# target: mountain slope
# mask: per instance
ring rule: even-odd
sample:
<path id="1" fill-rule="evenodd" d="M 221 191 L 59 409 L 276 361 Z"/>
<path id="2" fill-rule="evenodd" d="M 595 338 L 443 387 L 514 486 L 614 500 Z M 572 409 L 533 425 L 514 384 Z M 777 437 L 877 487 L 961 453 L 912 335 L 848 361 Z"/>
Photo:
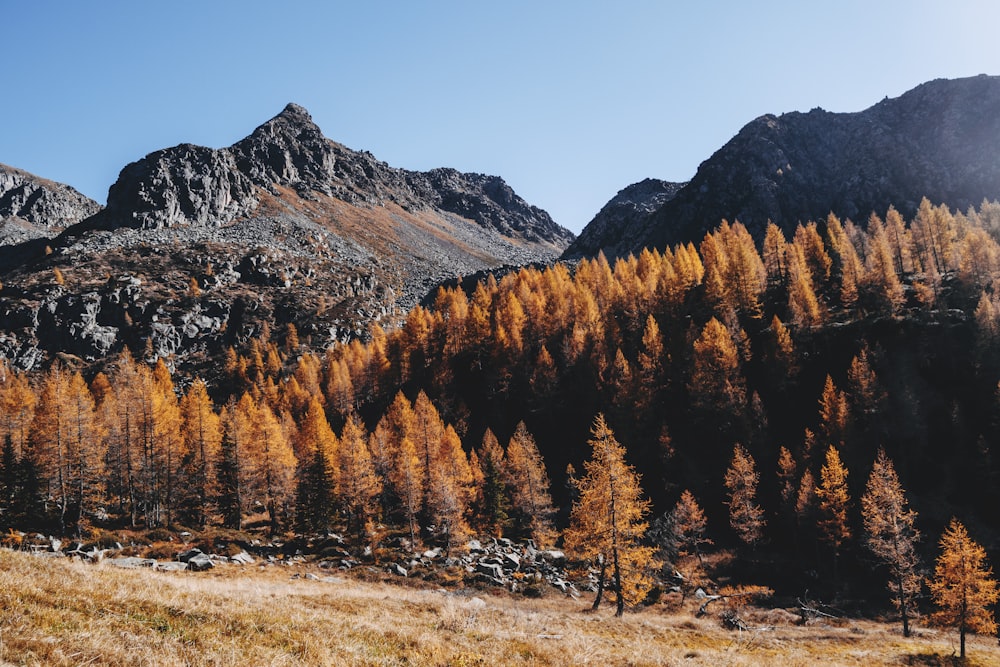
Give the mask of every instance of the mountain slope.
<path id="1" fill-rule="evenodd" d="M 759 239 L 769 218 L 788 232 L 801 221 L 824 219 L 830 211 L 863 224 L 873 210 L 882 216 L 891 204 L 908 217 L 914 213 L 922 197 L 962 210 L 1000 195 L 1000 77 L 980 76 L 970 78 L 927 82 L 895 99 L 886 99 L 864 111 L 853 113 L 832 113 L 820 109 L 756 118 L 700 166 L 690 182 L 653 214 L 624 234 L 619 230 L 605 233 L 594 245 L 612 249 L 608 254 L 626 254 L 648 246 L 662 247 L 677 242 L 698 240 L 723 219 L 738 219 Z M 591 238 L 591 232 L 585 229 L 580 238 Z"/>
<path id="2" fill-rule="evenodd" d="M 44 179 L 19 169 L 0 164 L 0 246 L 22 242 L 30 239 L 54 236 L 65 228 L 93 215 L 101 209 L 100 205 L 68 186 Z"/>
<path id="3" fill-rule="evenodd" d="M 268 330 L 282 331 L 291 323 L 316 347 L 364 334 L 374 322 L 392 323 L 440 281 L 498 266 L 550 260 L 558 256 L 573 237 L 541 210 L 524 202 L 498 177 L 441 169 L 423 173 L 392 168 L 368 153 L 353 151 L 324 137 L 305 110 L 292 104 L 235 145 L 218 150 L 186 144 L 155 152 L 125 167 L 109 192 L 107 207 L 48 242 L 12 248 L 2 256 L 5 311 L 0 337 L 0 354 L 32 367 L 59 352 L 97 361 L 127 346 L 154 356 L 176 356 L 181 363 L 199 363 L 229 345 L 238 345 Z"/>
<path id="4" fill-rule="evenodd" d="M 595 256 L 602 251 L 610 255 L 617 255 L 619 247 L 628 247 L 637 230 L 641 229 L 648 217 L 676 195 L 686 184 L 649 178 L 628 186 L 617 193 L 586 226 L 579 236 L 567 249 L 565 256 L 570 257 Z"/>

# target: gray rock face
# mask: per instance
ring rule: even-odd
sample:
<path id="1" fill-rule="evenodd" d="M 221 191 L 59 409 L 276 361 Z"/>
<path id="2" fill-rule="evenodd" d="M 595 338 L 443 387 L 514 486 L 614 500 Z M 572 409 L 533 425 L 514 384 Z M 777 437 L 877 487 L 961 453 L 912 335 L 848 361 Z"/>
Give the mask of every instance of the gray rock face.
<path id="1" fill-rule="evenodd" d="M 601 251 L 610 256 L 619 255 L 621 249 L 629 247 L 637 232 L 648 217 L 676 195 L 686 184 L 649 178 L 628 186 L 617 193 L 588 224 L 578 238 L 565 250 L 564 257 L 596 256 Z"/>
<path id="2" fill-rule="evenodd" d="M 17 243 L 37 238 L 52 237 L 66 228 L 97 213 L 101 208 L 98 203 L 86 197 L 71 187 L 44 179 L 15 168 L 0 164 L 0 245 Z"/>
<path id="3" fill-rule="evenodd" d="M 1000 77 L 983 76 L 927 82 L 895 99 L 886 99 L 863 112 L 834 114 L 820 109 L 759 117 L 701 165 L 693 179 L 654 213 L 631 227 L 626 235 L 615 230 L 606 240 L 591 241 L 589 247 L 611 248 L 617 256 L 652 246 L 661 248 L 677 242 L 697 241 L 723 219 L 742 221 L 756 238 L 761 238 L 769 218 L 788 233 L 801 221 L 823 220 L 830 211 L 863 225 L 873 211 L 882 216 L 891 204 L 907 217 L 914 213 L 922 197 L 962 210 L 1000 195 Z M 585 229 L 580 237 L 600 236 Z"/>
<path id="4" fill-rule="evenodd" d="M 500 178 L 443 169 L 422 173 L 393 168 L 366 152 L 356 152 L 325 138 L 304 109 L 290 104 L 281 113 L 232 146 L 216 150 L 187 144 L 155 152 L 125 167 L 110 190 L 107 207 L 50 241 L 0 249 L 0 276 L 4 293 L 0 305 L 0 354 L 22 368 L 36 367 L 62 353 L 98 365 L 128 346 L 136 356 L 170 357 L 179 368 L 202 371 L 228 346 L 241 347 L 267 327 L 279 336 L 293 322 L 303 343 L 316 350 L 366 334 L 375 322 L 389 327 L 444 280 L 504 266 L 553 260 L 573 238 L 543 211 L 524 202 Z"/>
<path id="5" fill-rule="evenodd" d="M 89 225 L 109 229 L 120 227 L 155 229 L 180 225 L 223 225 L 236 218 L 251 215 L 261 203 L 261 190 L 279 196 L 281 187 L 288 187 L 307 200 L 323 194 L 353 204 L 381 206 L 390 201 L 409 211 L 434 210 L 456 214 L 505 237 L 537 243 L 551 250 L 562 250 L 574 236 L 554 223 L 545 211 L 527 204 L 499 177 L 440 169 L 425 173 L 397 169 L 377 160 L 370 153 L 353 151 L 325 137 L 304 108 L 290 103 L 281 113 L 229 148 L 213 149 L 186 144 L 155 152 L 125 167 L 109 192 L 107 211 Z"/>

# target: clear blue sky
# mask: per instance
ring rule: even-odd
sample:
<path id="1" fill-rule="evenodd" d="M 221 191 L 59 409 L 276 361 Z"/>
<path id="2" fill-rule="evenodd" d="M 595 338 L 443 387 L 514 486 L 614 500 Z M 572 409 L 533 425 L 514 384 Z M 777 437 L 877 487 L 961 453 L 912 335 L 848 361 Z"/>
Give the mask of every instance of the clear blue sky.
<path id="1" fill-rule="evenodd" d="M 524 197 L 576 232 L 622 187 L 646 177 L 687 181 L 703 161 L 757 115 L 821 107 L 834 111 L 858 111 L 930 79 L 1000 73 L 1000 4 L 991 0 L 788 2 L 553 1 L 455 2 L 184 0 L 165 2 L 51 0 L 44 2 L 0 1 L 0 32 L 4 48 L 0 100 L 0 161 L 70 185 L 102 203 L 122 166 L 152 151 L 185 142 L 221 148 L 241 138 L 293 101 L 306 107 L 327 136 L 354 149 L 368 150 L 393 166 L 422 170 L 440 166 L 501 175 Z"/>

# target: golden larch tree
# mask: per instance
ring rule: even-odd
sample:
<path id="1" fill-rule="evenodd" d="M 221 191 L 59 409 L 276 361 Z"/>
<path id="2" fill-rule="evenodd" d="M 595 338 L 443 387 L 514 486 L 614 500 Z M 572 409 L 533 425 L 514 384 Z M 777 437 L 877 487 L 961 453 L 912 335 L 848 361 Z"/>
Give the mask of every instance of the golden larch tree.
<path id="1" fill-rule="evenodd" d="M 349 524 L 353 522 L 360 536 L 368 521 L 372 519 L 375 502 L 382 491 L 382 481 L 376 473 L 375 466 L 368 445 L 368 438 L 361 420 L 353 413 L 348 415 L 339 441 L 337 471 L 339 475 L 339 488 L 343 506 L 347 512 Z"/>
<path id="2" fill-rule="evenodd" d="M 625 449 L 616 439 L 600 413 L 595 420 L 590 441 L 592 456 L 584 465 L 586 473 L 578 485 L 579 497 L 572 507 L 569 525 L 564 534 L 566 549 L 578 559 L 598 562 L 601 569 L 594 609 L 599 607 L 604 589 L 606 569 L 610 564 L 616 596 L 616 616 L 622 616 L 626 604 L 633 605 L 643 600 L 653 583 L 648 571 L 653 565 L 653 548 L 641 544 L 648 525 L 645 520 L 650 506 L 643 493 L 638 473 L 625 460 Z"/>
<path id="3" fill-rule="evenodd" d="M 847 483 L 848 471 L 841 461 L 837 447 L 831 446 L 827 449 L 825 462 L 820 472 L 820 482 L 815 491 L 818 502 L 817 508 L 818 514 L 817 526 L 821 539 L 831 547 L 833 553 L 834 571 L 836 577 L 837 561 L 841 548 L 851 536 L 848 514 L 850 499 Z"/>
<path id="4" fill-rule="evenodd" d="M 214 465 L 217 460 L 222 436 L 221 421 L 213 406 L 205 384 L 201 379 L 196 379 L 180 402 L 181 424 L 181 472 L 179 505 L 185 519 L 198 526 L 203 526 L 207 523 L 208 501 L 215 496 L 215 474 Z"/>
<path id="5" fill-rule="evenodd" d="M 880 449 L 867 482 L 866 490 L 861 499 L 862 509 L 867 545 L 872 552 L 889 570 L 888 588 L 894 604 L 901 614 L 904 637 L 910 637 L 909 617 L 921 588 L 920 562 L 916 547 L 921 534 L 915 527 L 916 513 L 910 509 L 892 462 L 883 449 Z"/>
<path id="6" fill-rule="evenodd" d="M 932 598 L 939 609 L 933 618 L 938 623 L 947 627 L 957 627 L 960 635 L 960 658 L 966 658 L 966 632 L 993 634 L 998 630 L 991 607 L 996 603 L 1000 594 L 992 569 L 987 562 L 985 549 L 969 537 L 963 524 L 953 518 L 941 538 L 940 543 L 941 552 L 936 563 L 934 577 L 929 583 Z"/>
<path id="7" fill-rule="evenodd" d="M 467 519 L 472 501 L 475 495 L 474 482 L 474 475 L 457 432 L 449 425 L 444 430 L 433 454 L 428 472 L 426 493 L 427 511 L 429 517 L 443 537 L 446 551 L 449 551 L 454 544 L 468 537 L 470 530 Z"/>
<path id="8" fill-rule="evenodd" d="M 519 422 L 506 450 L 508 481 L 513 509 L 522 526 L 540 548 L 547 548 L 553 545 L 555 536 L 553 525 L 555 511 L 550 494 L 550 481 L 536 443 L 524 422 Z"/>
<path id="9" fill-rule="evenodd" d="M 757 502 L 757 488 L 759 476 L 753 456 L 740 444 L 735 444 L 730 465 L 726 472 L 724 482 L 727 489 L 730 525 L 745 544 L 754 549 L 763 540 L 766 523 L 763 510 Z"/>

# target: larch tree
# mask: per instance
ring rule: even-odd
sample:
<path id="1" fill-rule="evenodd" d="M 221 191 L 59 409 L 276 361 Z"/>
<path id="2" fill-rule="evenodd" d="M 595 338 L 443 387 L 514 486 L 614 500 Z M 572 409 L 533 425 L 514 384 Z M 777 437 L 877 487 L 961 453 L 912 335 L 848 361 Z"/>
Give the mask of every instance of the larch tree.
<path id="1" fill-rule="evenodd" d="M 178 505 L 184 519 L 199 527 L 207 523 L 208 502 L 215 494 L 214 486 L 216 478 L 213 465 L 218 459 L 218 452 L 222 436 L 221 421 L 213 406 L 204 382 L 198 378 L 180 401 L 182 451 L 181 458 L 182 475 Z"/>
<path id="2" fill-rule="evenodd" d="M 474 497 L 474 475 L 457 432 L 450 425 L 445 428 L 440 441 L 436 448 L 428 471 L 426 495 L 428 515 L 444 539 L 446 551 L 450 551 L 453 544 L 468 537 L 470 530 L 467 519 L 471 503 Z"/>
<path id="3" fill-rule="evenodd" d="M 243 459 L 246 463 L 248 500 L 259 502 L 266 508 L 272 532 L 277 532 L 281 524 L 281 519 L 290 503 L 293 492 L 296 461 L 292 447 L 279 419 L 266 403 L 256 401 L 248 394 L 244 394 L 236 408 L 248 428 Z"/>
<path id="4" fill-rule="evenodd" d="M 696 556 L 700 562 L 703 556 L 702 546 L 713 544 L 711 540 L 706 537 L 707 521 L 706 515 L 691 492 L 685 488 L 676 504 L 668 513 L 656 520 L 650 532 L 654 542 L 673 560 L 692 555 Z"/>
<path id="5" fill-rule="evenodd" d="M 714 317 L 707 322 L 700 335 L 693 343 L 693 368 L 688 386 L 695 404 L 705 410 L 720 414 L 741 413 L 746 405 L 746 388 L 741 372 L 741 364 L 739 351 L 728 328 Z"/>
<path id="6" fill-rule="evenodd" d="M 374 514 L 373 509 L 376 500 L 382 491 L 382 482 L 376 473 L 375 467 L 368 445 L 368 438 L 361 420 L 353 413 L 348 415 L 340 438 L 337 471 L 339 475 L 339 488 L 344 508 L 347 513 L 349 526 L 353 522 L 360 537 Z"/>
<path id="7" fill-rule="evenodd" d="M 506 450 L 508 478 L 513 509 L 520 524 L 540 548 L 553 546 L 555 540 L 554 521 L 555 511 L 550 494 L 550 481 L 535 440 L 523 422 L 519 422 Z"/>
<path id="8" fill-rule="evenodd" d="M 827 375 L 822 393 L 819 402 L 819 435 L 826 443 L 842 447 L 846 440 L 849 417 L 849 412 L 846 394 L 837 389 L 830 375 Z"/>
<path id="9" fill-rule="evenodd" d="M 78 536 L 82 530 L 88 510 L 92 510 L 103 496 L 104 463 L 103 456 L 103 433 L 96 417 L 94 400 L 87 385 L 79 372 L 75 372 L 69 377 L 67 400 L 69 427 L 68 447 L 70 479 L 73 486 L 73 499 L 76 512 L 73 522 Z"/>
<path id="10" fill-rule="evenodd" d="M 920 561 L 916 546 L 921 534 L 915 528 L 916 513 L 909 508 L 904 492 L 892 463 L 884 449 L 880 449 L 867 482 L 866 490 L 861 499 L 863 518 L 868 548 L 889 570 L 888 588 L 893 601 L 901 616 L 904 636 L 910 637 L 909 616 L 915 605 L 915 599 L 921 588 Z"/>
<path id="11" fill-rule="evenodd" d="M 842 547 L 852 536 L 848 519 L 850 500 L 847 482 L 848 471 L 841 461 L 837 448 L 831 445 L 827 450 L 825 462 L 820 472 L 820 482 L 815 491 L 818 502 L 817 508 L 818 514 L 817 526 L 821 539 L 831 547 L 833 555 L 834 575 L 836 577 L 838 557 Z"/>
<path id="12" fill-rule="evenodd" d="M 730 525 L 742 541 L 753 549 L 763 540 L 766 523 L 763 510 L 757 502 L 757 488 L 759 476 L 753 456 L 740 444 L 735 444 L 730 465 L 726 472 L 724 482 L 727 490 Z"/>
<path id="13" fill-rule="evenodd" d="M 1000 594 L 992 569 L 987 562 L 985 549 L 969 537 L 963 524 L 953 518 L 941 538 L 940 543 L 941 552 L 936 563 L 934 576 L 929 585 L 932 597 L 939 610 L 933 617 L 936 622 L 947 627 L 957 627 L 960 635 L 960 658 L 966 658 L 966 632 L 993 634 L 998 630 L 991 607 L 996 603 Z"/>
<path id="14" fill-rule="evenodd" d="M 416 448 L 410 437 L 404 437 L 399 443 L 394 464 L 390 473 L 390 478 L 401 506 L 402 511 L 408 527 L 411 548 L 415 548 L 419 530 L 417 519 L 423 496 L 423 486 L 421 462 Z"/>
<path id="15" fill-rule="evenodd" d="M 653 548 L 641 544 L 648 525 L 645 520 L 650 504 L 644 497 L 638 473 L 625 460 L 625 449 L 616 439 L 600 413 L 595 420 L 590 441 L 592 456 L 584 465 L 586 473 L 579 483 L 579 497 L 572 507 L 569 525 L 564 534 L 565 546 L 570 553 L 582 560 L 596 561 L 602 567 L 593 608 L 597 609 L 601 602 L 605 583 L 606 569 L 610 564 L 613 584 L 616 594 L 616 616 L 622 616 L 625 606 L 640 603 L 653 584 L 648 572 L 653 565 Z"/>
<path id="16" fill-rule="evenodd" d="M 38 463 L 41 476 L 48 486 L 48 496 L 54 499 L 59 512 L 61 534 L 66 534 L 67 518 L 72 498 L 71 454 L 69 450 L 70 424 L 68 405 L 69 381 L 67 373 L 60 366 L 55 366 L 47 375 L 42 384 L 30 432 L 32 453 Z"/>
<path id="17" fill-rule="evenodd" d="M 328 421 L 322 405 L 316 397 L 310 400 L 304 416 L 299 422 L 294 441 L 294 450 L 298 465 L 298 473 L 296 483 L 296 516 L 299 527 L 304 530 L 319 531 L 327 530 L 332 522 L 335 502 L 338 494 L 335 461 L 340 445 Z"/>
<path id="18" fill-rule="evenodd" d="M 0 412 L 0 436 L 10 438 L 15 455 L 21 457 L 27 446 L 30 426 L 37 400 L 37 396 L 32 388 L 26 375 L 14 371 L 4 362 L 0 362 Z"/>

